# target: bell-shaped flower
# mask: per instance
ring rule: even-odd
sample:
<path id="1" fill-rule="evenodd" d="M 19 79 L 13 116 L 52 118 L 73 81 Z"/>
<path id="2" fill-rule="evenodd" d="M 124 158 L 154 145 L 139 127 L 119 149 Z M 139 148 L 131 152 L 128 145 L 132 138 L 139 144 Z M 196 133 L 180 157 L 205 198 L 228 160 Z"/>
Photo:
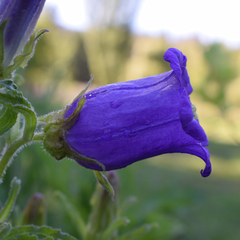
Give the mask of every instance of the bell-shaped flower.
<path id="1" fill-rule="evenodd" d="M 33 31 L 35 27 L 46 0 L 2 0 L 0 3 L 0 23 L 1 27 L 7 19 L 8 21 L 4 29 L 3 36 L 4 57 L 2 64 L 5 67 L 11 63 L 15 56 L 19 55 L 27 42 Z"/>
<path id="2" fill-rule="evenodd" d="M 56 156 L 60 159 L 65 156 L 71 157 L 84 167 L 99 171 L 103 170 L 102 165 L 108 170 L 120 169 L 140 160 L 167 153 L 186 153 L 198 156 L 203 159 L 206 165 L 204 170 L 200 171 L 203 177 L 207 177 L 211 172 L 211 165 L 209 157 L 209 153 L 206 147 L 208 144 L 207 136 L 197 120 L 193 110 L 194 108 L 190 101 L 189 95 L 192 91 L 192 89 L 186 67 L 187 58 L 178 49 L 170 48 L 163 56 L 166 61 L 170 62 L 171 71 L 158 75 L 136 80 L 103 86 L 84 94 L 72 103 L 72 105 L 65 111 L 64 118 L 66 122 L 77 112 L 77 116 L 72 124 L 61 133 L 61 137 L 57 137 L 59 143 L 55 144 L 58 150 L 53 151 L 50 147 L 54 145 L 50 140 L 56 135 L 49 132 L 49 138 L 45 140 L 47 148 L 49 148 L 51 154 Z M 83 99 L 85 102 L 80 112 L 75 111 Z M 57 134 L 60 129 L 54 127 L 53 129 Z M 92 158 L 95 161 L 87 161 Z M 64 145 L 67 150 L 63 150 Z M 49 146 L 47 146 L 48 141 L 50 142 Z"/>

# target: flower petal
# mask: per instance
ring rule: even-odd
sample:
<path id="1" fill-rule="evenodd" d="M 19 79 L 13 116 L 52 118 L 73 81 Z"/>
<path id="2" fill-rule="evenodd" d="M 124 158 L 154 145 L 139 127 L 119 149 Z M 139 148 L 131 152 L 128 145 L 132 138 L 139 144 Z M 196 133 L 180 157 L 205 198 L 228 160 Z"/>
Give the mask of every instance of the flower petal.
<path id="1" fill-rule="evenodd" d="M 200 144 L 194 144 L 192 145 L 188 145 L 177 150 L 177 152 L 186 153 L 197 156 L 204 160 L 204 161 L 206 165 L 204 169 L 202 170 L 201 171 L 201 175 L 204 177 L 208 177 L 211 173 L 212 169 L 210 159 L 209 151 L 204 147 Z"/>
<path id="2" fill-rule="evenodd" d="M 194 115 L 192 111 L 191 103 L 189 97 L 183 96 L 182 96 L 180 102 L 181 100 L 181 105 L 179 113 L 180 118 L 182 125 L 183 130 L 188 134 L 195 139 L 204 146 L 207 146 L 208 144 L 207 136 L 206 135 L 203 129 L 200 125 L 198 121 L 194 119 Z"/>
<path id="3" fill-rule="evenodd" d="M 186 67 L 186 64 L 187 60 L 186 56 L 182 54 L 182 52 L 177 49 L 173 48 L 169 48 L 165 53 L 163 57 L 166 62 L 167 60 L 170 64 L 170 66 L 174 72 L 177 76 L 183 87 L 185 87 L 188 94 L 189 95 L 191 94 L 193 90 L 192 88 Z"/>
<path id="4" fill-rule="evenodd" d="M 125 167 L 137 161 L 162 154 L 171 153 L 187 153 L 198 156 L 204 160 L 206 164 L 205 168 L 201 173 L 204 178 L 211 173 L 211 166 L 208 150 L 204 147 L 209 144 L 206 135 L 199 123 L 194 117 L 189 96 L 188 96 L 191 91 L 191 87 L 185 66 L 186 66 L 186 57 L 179 51 L 171 48 L 164 57 L 170 61 L 173 71 L 150 77 L 121 83 L 112 84 L 98 88 L 83 95 L 86 101 L 75 123 L 67 133 L 65 140 L 71 149 L 79 154 L 90 158 L 95 159 L 105 166 L 105 170 L 112 170 Z M 101 167 L 95 163 L 87 162 L 75 159 L 78 163 L 87 168 L 102 171 Z M 78 99 L 67 110 L 64 116 L 67 119 L 73 112 L 77 105 Z"/>

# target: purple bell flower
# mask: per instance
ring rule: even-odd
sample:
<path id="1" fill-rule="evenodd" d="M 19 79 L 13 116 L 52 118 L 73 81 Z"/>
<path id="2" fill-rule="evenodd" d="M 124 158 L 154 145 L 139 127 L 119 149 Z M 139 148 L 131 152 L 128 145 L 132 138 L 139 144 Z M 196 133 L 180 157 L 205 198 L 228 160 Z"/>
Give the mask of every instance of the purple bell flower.
<path id="1" fill-rule="evenodd" d="M 165 61 L 170 61 L 171 71 L 158 75 L 136 80 L 112 84 L 101 87 L 84 94 L 85 102 L 76 121 L 66 134 L 65 141 L 72 150 L 83 156 L 94 159 L 104 165 L 107 171 L 125 167 L 137 161 L 162 154 L 171 153 L 186 153 L 198 156 L 203 159 L 206 165 L 204 170 L 200 170 L 203 177 L 209 176 L 211 172 L 211 164 L 208 151 L 206 148 L 208 141 L 206 134 L 194 116 L 191 103 L 189 97 L 192 91 L 192 89 L 186 67 L 187 58 L 178 49 L 171 48 L 166 51 L 163 57 Z M 97 163 L 74 159 L 81 165 L 87 168 L 100 171 L 103 170 Z M 73 113 L 78 103 L 79 99 L 77 99 L 66 112 L 64 117 L 67 118 Z"/>
<path id="2" fill-rule="evenodd" d="M 9 19 L 4 30 L 4 59 L 2 63 L 4 67 L 8 66 L 12 61 L 14 57 L 21 53 L 22 50 L 34 30 L 35 27 L 46 0 L 2 0 L 0 4 L 0 25 L 2 25 L 5 21 Z"/>

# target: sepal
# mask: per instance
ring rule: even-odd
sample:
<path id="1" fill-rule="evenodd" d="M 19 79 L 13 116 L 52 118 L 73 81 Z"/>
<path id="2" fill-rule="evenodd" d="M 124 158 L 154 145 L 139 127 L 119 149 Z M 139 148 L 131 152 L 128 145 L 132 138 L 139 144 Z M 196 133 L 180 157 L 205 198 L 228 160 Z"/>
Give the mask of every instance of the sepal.
<path id="1" fill-rule="evenodd" d="M 94 173 L 99 183 L 110 195 L 113 200 L 115 196 L 115 194 L 114 189 L 106 176 L 102 173 L 98 171 L 94 171 Z"/>
<path id="2" fill-rule="evenodd" d="M 45 29 L 40 29 L 36 34 L 32 34 L 32 35 L 29 40 L 26 44 L 21 54 L 15 57 L 13 61 L 13 64 L 8 66 L 4 68 L 2 67 L 0 70 L 0 76 L 3 76 L 0 78 L 4 79 L 11 78 L 13 72 L 19 67 L 20 67 L 24 68 L 32 57 L 34 53 L 36 45 L 37 42 L 44 33 L 49 32 L 49 30 Z"/>
<path id="3" fill-rule="evenodd" d="M 4 59 L 4 30 L 8 21 L 10 20 L 8 19 L 6 20 L 1 24 L 0 29 L 0 76 L 2 76 L 2 68 L 4 67 L 2 67 Z"/>
<path id="4" fill-rule="evenodd" d="M 69 107 L 68 106 L 63 110 L 57 112 L 53 112 L 43 117 L 38 118 L 44 122 L 43 130 L 44 134 L 43 141 L 44 147 L 55 159 L 60 160 L 65 157 L 66 157 L 91 163 L 95 163 L 99 165 L 103 171 L 105 169 L 104 165 L 96 160 L 82 155 L 78 153 L 71 148 L 65 140 L 66 135 L 67 133 L 75 123 L 78 117 L 85 102 L 85 98 L 81 97 L 87 90 L 93 78 L 92 75 L 87 86 L 76 98 L 80 98 L 78 102 L 77 106 L 72 114 L 67 118 L 65 118 L 65 114 Z"/>

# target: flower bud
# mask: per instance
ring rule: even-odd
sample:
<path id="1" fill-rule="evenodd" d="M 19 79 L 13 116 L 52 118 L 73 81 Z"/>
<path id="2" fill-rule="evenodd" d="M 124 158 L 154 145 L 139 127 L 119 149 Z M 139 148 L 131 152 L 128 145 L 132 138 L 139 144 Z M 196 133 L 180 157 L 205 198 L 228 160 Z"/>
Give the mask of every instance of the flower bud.
<path id="1" fill-rule="evenodd" d="M 22 225 L 31 224 L 37 225 L 40 226 L 45 224 L 46 214 L 45 203 L 44 196 L 40 193 L 36 193 L 30 198 L 24 210 L 23 215 Z"/>
<path id="2" fill-rule="evenodd" d="M 7 19 L 8 21 L 4 29 L 3 35 L 3 39 L 4 55 L 2 64 L 4 68 L 9 65 L 13 61 L 14 57 L 21 53 L 22 50 L 32 33 L 42 10 L 45 2 L 45 0 L 2 0 L 0 4 L 0 25 L 4 24 Z"/>

